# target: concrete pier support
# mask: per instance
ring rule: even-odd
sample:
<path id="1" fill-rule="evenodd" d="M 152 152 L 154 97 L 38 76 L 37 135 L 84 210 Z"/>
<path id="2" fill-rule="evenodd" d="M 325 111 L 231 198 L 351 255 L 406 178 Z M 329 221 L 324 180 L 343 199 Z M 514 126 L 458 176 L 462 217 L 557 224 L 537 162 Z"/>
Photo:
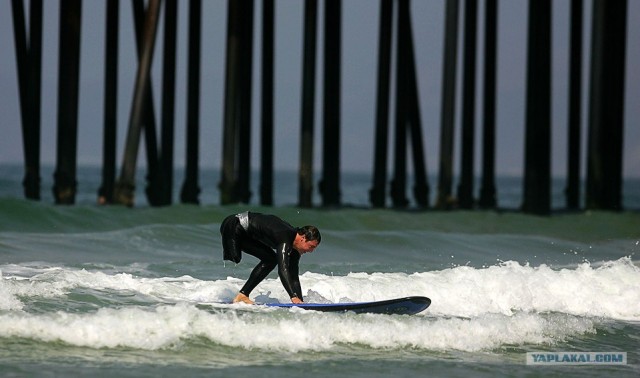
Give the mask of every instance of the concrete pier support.
<path id="1" fill-rule="evenodd" d="M 58 88 L 57 143 L 56 168 L 54 174 L 53 194 L 56 204 L 74 204 L 77 186 L 76 176 L 77 162 L 77 142 L 80 52 L 81 23 L 82 5 L 81 0 L 62 0 L 60 7 L 60 21 L 59 78 Z"/>
<path id="2" fill-rule="evenodd" d="M 387 152 L 389 129 L 389 102 L 390 80 L 391 53 L 393 16 L 393 0 L 381 0 L 380 7 L 380 25 L 379 40 L 377 88 L 376 115 L 375 141 L 374 154 L 374 174 L 373 185 L 369 193 L 370 202 L 373 207 L 380 208 L 385 206 L 386 200 L 387 164 Z"/>
<path id="3" fill-rule="evenodd" d="M 474 188 L 475 126 L 475 106 L 476 72 L 477 6 L 477 0 L 465 0 L 464 19 L 464 41 L 463 74 L 462 124 L 461 159 L 460 182 L 458 188 L 458 206 L 463 209 L 470 209 L 474 207 L 475 202 L 473 192 Z"/>
<path id="4" fill-rule="evenodd" d="M 149 96 L 150 80 L 149 76 L 154 49 L 158 21 L 160 9 L 160 0 L 150 0 L 145 19 L 143 39 L 143 46 L 136 77 L 132 107 L 129 120 L 129 126 L 125 144 L 123 163 L 120 176 L 115 189 L 114 202 L 128 206 L 133 206 L 134 202 L 135 180 L 135 174 L 139 145 L 145 113 L 145 101 L 148 101 Z"/>
<path id="5" fill-rule="evenodd" d="M 175 110 L 176 54 L 176 48 L 178 7 L 177 0 L 165 0 L 164 27 L 163 70 L 162 95 L 161 128 L 160 150 L 158 157 L 158 167 L 156 185 L 157 206 L 166 206 L 172 203 L 173 184 L 174 136 Z"/>
<path id="6" fill-rule="evenodd" d="M 595 0 L 593 13 L 592 52 L 590 82 L 588 151 L 586 205 L 587 209 L 622 210 L 622 168 L 624 121 L 624 98 L 626 46 L 627 0 L 612 1 Z"/>
<path id="7" fill-rule="evenodd" d="M 315 105 L 315 93 L 317 34 L 317 19 L 318 7 L 317 0 L 307 0 L 304 6 L 303 45 L 301 119 L 300 152 L 299 183 L 299 196 L 298 205 L 301 207 L 312 207 L 313 183 L 313 153 Z"/>
<path id="8" fill-rule="evenodd" d="M 340 183 L 340 162 L 341 156 L 340 152 L 341 102 L 341 86 L 342 10 L 342 0 L 325 0 L 324 57 L 323 138 L 323 151 L 322 178 L 319 184 L 319 191 L 322 198 L 322 206 L 331 207 L 339 206 L 341 202 Z"/>
<path id="9" fill-rule="evenodd" d="M 43 5 L 42 0 L 34 0 L 30 1 L 28 31 L 26 20 L 23 0 L 12 0 L 12 10 L 18 81 L 22 127 L 23 148 L 25 172 L 23 182 L 24 194 L 27 199 L 40 200 L 40 157 L 41 111 L 42 41 L 43 15 Z"/>
<path id="10" fill-rule="evenodd" d="M 482 170 L 482 179 L 480 192 L 480 196 L 478 204 L 480 208 L 486 209 L 495 208 L 497 204 L 495 180 L 495 141 L 496 135 L 495 131 L 496 125 L 495 117 L 496 99 L 496 80 L 497 74 L 496 70 L 497 52 L 497 24 L 498 4 L 497 0 L 485 0 L 485 9 L 484 77 L 483 98 L 483 129 Z"/>
<path id="11" fill-rule="evenodd" d="M 265 206 L 269 206 L 273 205 L 273 173 L 274 169 L 273 162 L 274 127 L 273 123 L 274 115 L 274 27 L 274 0 L 263 0 L 262 27 L 262 76 L 261 99 L 262 124 L 261 147 L 260 192 L 260 203 Z"/>
<path id="12" fill-rule="evenodd" d="M 202 5 L 202 0 L 191 0 L 189 4 L 189 31 L 188 54 L 187 92 L 186 149 L 186 158 L 185 177 L 180 196 L 182 203 L 198 204 L 200 191 L 198 176 L 199 166 L 198 160 L 199 156 L 199 143 L 200 91 L 201 29 L 202 17 L 201 13 Z"/>
<path id="13" fill-rule="evenodd" d="M 582 51 L 583 23 L 583 0 L 572 0 L 570 14 L 570 45 L 569 68 L 569 100 L 568 139 L 567 170 L 567 184 L 565 192 L 567 209 L 576 210 L 580 208 L 581 146 L 581 122 L 582 118 L 581 114 L 582 110 L 581 102 L 582 90 L 582 69 L 583 55 Z"/>
<path id="14" fill-rule="evenodd" d="M 452 192 L 455 123 L 456 75 L 458 40 L 459 0 L 446 0 L 445 20 L 443 66 L 443 73 L 441 107 L 440 161 L 439 168 L 438 191 L 436 203 L 436 208 L 441 209 L 449 209 L 453 208 L 456 202 Z"/>
<path id="15" fill-rule="evenodd" d="M 549 215 L 551 208 L 551 55 L 551 0 L 530 0 L 529 7 L 528 52 L 525 134 L 525 141 L 524 198 L 522 210 L 527 213 L 539 215 Z"/>
<path id="16" fill-rule="evenodd" d="M 414 194 L 417 205 L 422 208 L 428 207 L 428 187 L 424 157 L 417 86 L 417 79 L 411 21 L 410 0 L 400 0 L 398 6 L 397 60 L 396 71 L 396 105 L 395 126 L 394 175 L 391 185 L 391 195 L 393 206 L 397 208 L 405 208 L 409 203 L 406 194 L 407 166 L 407 142 L 410 135 L 415 179 Z"/>
<path id="17" fill-rule="evenodd" d="M 98 193 L 98 204 L 109 204 L 113 203 L 115 186 L 116 164 L 117 111 L 118 67 L 119 25 L 120 0 L 108 0 L 106 4 L 106 32 L 105 55 L 105 79 L 104 106 L 102 183 Z"/>

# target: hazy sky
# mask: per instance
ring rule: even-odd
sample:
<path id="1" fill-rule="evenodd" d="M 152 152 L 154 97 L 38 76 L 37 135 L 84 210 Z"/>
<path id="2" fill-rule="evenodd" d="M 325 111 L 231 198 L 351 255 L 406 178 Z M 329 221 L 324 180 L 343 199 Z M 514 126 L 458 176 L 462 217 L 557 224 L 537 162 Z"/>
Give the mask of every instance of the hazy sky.
<path id="1" fill-rule="evenodd" d="M 343 11 L 341 149 L 343 170 L 372 171 L 374 138 L 379 0 L 343 0 Z M 527 20 L 528 0 L 499 1 L 497 111 L 497 174 L 521 175 L 524 164 L 524 145 Z M 275 169 L 297 169 L 299 160 L 299 141 L 302 63 L 302 30 L 303 2 L 296 0 L 277 0 L 276 4 L 275 151 Z M 413 27 L 417 63 L 420 103 L 427 167 L 430 174 L 436 174 L 439 164 L 440 116 L 442 81 L 444 0 L 413 0 L 412 5 Z M 79 164 L 101 164 L 102 152 L 104 75 L 105 1 L 84 1 L 81 52 L 78 157 Z M 204 0 L 203 19 L 200 133 L 200 166 L 220 167 L 222 131 L 227 0 Z M 0 107 L 2 136 L 0 140 L 0 163 L 19 162 L 23 159 L 16 63 L 10 0 L 5 0 L 0 3 Z M 566 172 L 567 97 L 568 78 L 569 0 L 553 1 L 552 121 L 553 125 L 552 160 L 554 176 L 564 177 Z M 640 176 L 640 0 L 629 0 L 625 116 L 624 176 Z M 55 164 L 57 104 L 58 43 L 59 1 L 45 1 L 42 86 L 42 163 Z M 135 53 L 131 2 L 123 0 L 120 6 L 120 31 L 118 127 L 118 161 L 120 165 L 130 111 L 137 60 Z M 176 166 L 184 166 L 185 157 L 187 24 L 188 2 L 182 0 L 179 4 L 175 150 Z M 259 168 L 260 15 L 262 2 L 256 1 L 256 23 L 254 43 L 253 168 Z M 478 44 L 478 97 L 476 130 L 476 167 L 480 166 L 483 23 L 484 1 L 480 1 Z M 315 165 L 319 169 L 321 161 L 322 93 L 322 51 L 318 51 Z M 162 36 L 160 31 L 156 46 L 152 77 L 157 121 L 161 102 Z M 583 90 L 583 147 L 586 137 L 589 63 L 585 58 Z M 591 1 L 585 1 L 584 53 L 587 58 L 590 50 Z M 459 147 L 460 131 L 456 128 L 455 172 L 459 169 Z M 319 35 L 318 48 L 322 48 L 322 11 L 324 2 L 320 1 Z M 141 148 L 138 165 L 144 165 L 145 159 Z M 455 116 L 458 126 L 461 118 L 459 111 Z M 393 144 L 390 139 L 390 158 Z"/>

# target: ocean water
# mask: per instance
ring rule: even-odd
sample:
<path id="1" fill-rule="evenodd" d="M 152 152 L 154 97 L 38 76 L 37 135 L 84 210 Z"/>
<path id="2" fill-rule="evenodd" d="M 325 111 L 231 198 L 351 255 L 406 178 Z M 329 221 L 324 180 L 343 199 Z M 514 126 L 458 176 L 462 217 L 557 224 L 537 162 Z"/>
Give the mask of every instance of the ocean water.
<path id="1" fill-rule="evenodd" d="M 202 175 L 202 206 L 178 205 L 160 208 L 148 208 L 141 193 L 134 208 L 95 206 L 100 172 L 86 167 L 79 171 L 79 192 L 76 206 L 52 205 L 50 169 L 43 169 L 42 202 L 22 200 L 20 167 L 1 166 L 0 171 L 0 377 L 67 376 L 134 376 L 229 377 L 439 376 L 468 377 L 525 376 L 636 377 L 640 375 L 640 207 L 640 184 L 626 183 L 624 212 L 558 212 L 549 217 L 528 216 L 514 211 L 406 211 L 366 209 L 370 179 L 365 175 L 343 174 L 343 200 L 354 205 L 340 209 L 302 209 L 291 205 L 296 202 L 295 174 L 281 172 L 276 197 L 276 207 L 252 205 L 217 206 L 216 174 Z M 323 241 L 319 248 L 301 259 L 301 281 L 307 302 L 342 302 L 379 300 L 420 294 L 432 298 L 432 306 L 416 316 L 335 314 L 228 304 L 244 282 L 257 260 L 247 254 L 239 265 L 221 261 L 219 224 L 226 215 L 247 210 L 275 213 L 295 225 L 314 224 L 321 229 Z M 547 366 L 525 364 L 526 352 L 627 352 L 627 364 Z M 288 301 L 275 272 L 251 294 L 260 303 Z M 506 178 L 499 181 L 499 200 L 502 208 L 518 208 L 520 180 Z M 554 184 L 554 205 L 562 207 L 562 181 Z"/>

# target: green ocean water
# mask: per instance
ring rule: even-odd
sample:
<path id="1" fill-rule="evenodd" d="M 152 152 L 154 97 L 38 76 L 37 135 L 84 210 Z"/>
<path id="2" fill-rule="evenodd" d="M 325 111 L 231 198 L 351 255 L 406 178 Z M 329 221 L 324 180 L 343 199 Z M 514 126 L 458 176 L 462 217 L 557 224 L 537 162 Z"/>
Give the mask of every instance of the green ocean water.
<path id="1" fill-rule="evenodd" d="M 366 208 L 370 181 L 366 175 L 343 176 L 343 197 L 355 206 L 338 209 L 303 209 L 295 207 L 295 185 L 279 188 L 276 208 L 255 205 L 217 206 L 214 175 L 202 179 L 204 204 L 149 208 L 141 195 L 135 209 L 94 205 L 100 173 L 88 168 L 80 171 L 78 205 L 54 206 L 47 193 L 50 184 L 43 174 L 43 201 L 37 202 L 21 199 L 20 168 L 2 167 L 0 174 L 0 375 L 9 377 L 54 376 L 292 376 L 576 376 L 599 377 L 606 375 L 637 377 L 640 372 L 640 214 L 635 206 L 640 188 L 625 188 L 626 212 L 558 212 L 549 217 L 528 216 L 511 210 L 507 204 L 518 205 L 519 181 L 506 178 L 498 184 L 504 211 L 416 211 L 374 210 Z M 332 314 L 225 304 L 234 296 L 257 261 L 248 255 L 238 265 L 222 262 L 218 228 L 224 216 L 246 210 L 274 213 L 296 225 L 315 224 L 322 230 L 322 246 L 301 260 L 301 281 L 307 302 L 339 302 L 376 300 L 421 294 L 432 298 L 432 307 L 416 316 Z M 546 366 L 526 365 L 526 352 L 570 353 L 603 352 L 626 353 L 626 364 Z M 259 303 L 286 301 L 286 294 L 274 272 L 251 295 Z"/>

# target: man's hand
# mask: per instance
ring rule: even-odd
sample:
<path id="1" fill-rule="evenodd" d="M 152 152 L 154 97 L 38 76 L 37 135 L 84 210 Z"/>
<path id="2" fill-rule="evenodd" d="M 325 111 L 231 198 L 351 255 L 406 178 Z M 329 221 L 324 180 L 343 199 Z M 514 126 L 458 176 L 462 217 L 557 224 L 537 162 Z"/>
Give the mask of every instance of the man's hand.
<path id="1" fill-rule="evenodd" d="M 291 302 L 295 304 L 299 304 L 303 303 L 303 301 L 297 297 L 292 297 L 291 300 Z"/>

